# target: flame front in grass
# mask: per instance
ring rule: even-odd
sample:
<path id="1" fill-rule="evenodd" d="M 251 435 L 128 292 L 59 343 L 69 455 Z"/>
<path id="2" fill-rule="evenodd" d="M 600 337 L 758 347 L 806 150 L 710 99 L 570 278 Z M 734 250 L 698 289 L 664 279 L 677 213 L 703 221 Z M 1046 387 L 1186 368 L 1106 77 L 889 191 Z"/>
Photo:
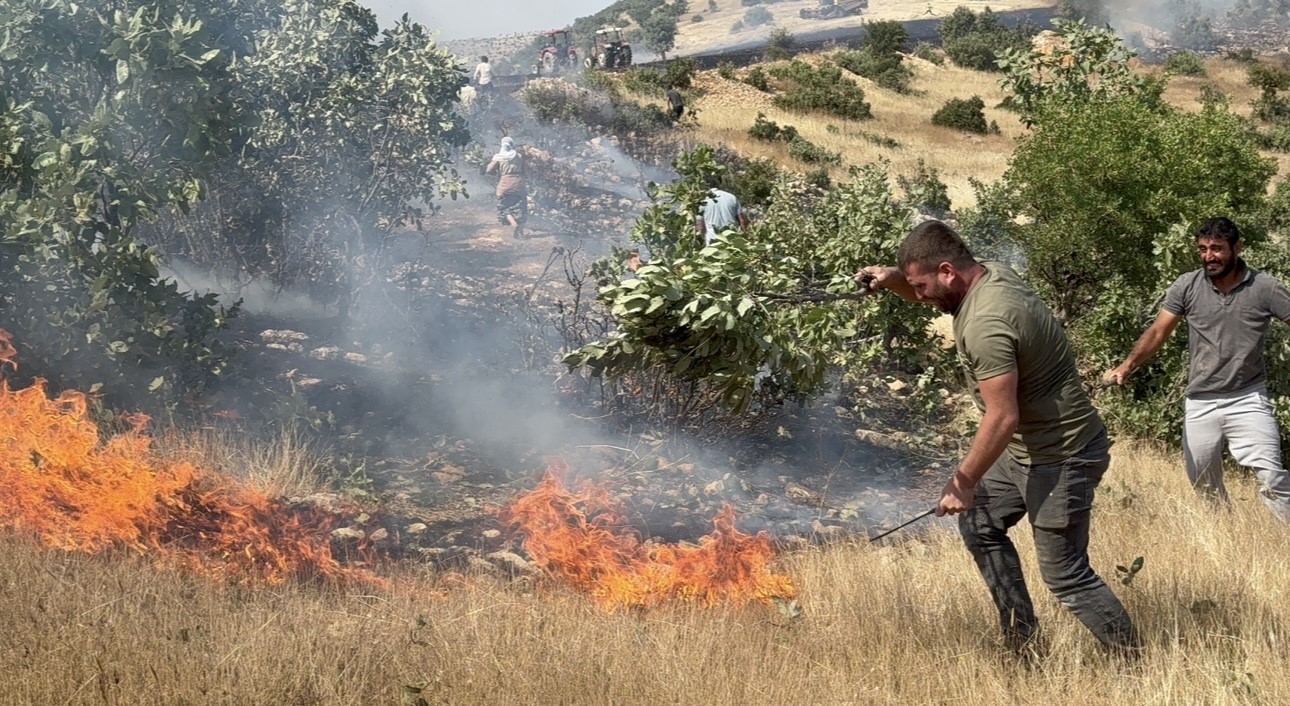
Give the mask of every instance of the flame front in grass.
<path id="1" fill-rule="evenodd" d="M 380 583 L 370 572 L 341 565 L 331 554 L 330 534 L 341 518 L 315 508 L 296 509 L 234 479 L 201 472 L 190 464 L 165 462 L 152 452 L 143 414 L 131 418 L 132 429 L 104 441 L 88 413 L 86 396 L 72 390 L 50 400 L 42 380 L 22 390 L 11 390 L 7 381 L 0 382 L 0 527 L 33 534 L 49 547 L 95 553 L 113 547 L 158 551 L 163 561 L 244 582 L 282 583 L 292 577 Z M 15 351 L 8 334 L 0 329 L 0 364 L 14 365 Z"/>
<path id="2" fill-rule="evenodd" d="M 559 464 L 553 464 L 537 487 L 513 501 L 502 513 L 502 518 L 524 536 L 524 548 L 538 566 L 551 575 L 587 591 L 605 608 L 652 606 L 670 600 L 687 600 L 710 606 L 725 601 L 741 605 L 756 600 L 767 602 L 774 598 L 791 598 L 797 593 L 790 578 L 771 571 L 769 564 L 774 555 L 768 533 L 749 535 L 736 529 L 733 508 L 725 507 L 714 519 L 714 531 L 698 540 L 698 544 L 653 544 L 641 542 L 633 531 L 626 529 L 620 506 L 605 487 L 587 484 L 572 492 L 558 477 L 566 470 Z"/>

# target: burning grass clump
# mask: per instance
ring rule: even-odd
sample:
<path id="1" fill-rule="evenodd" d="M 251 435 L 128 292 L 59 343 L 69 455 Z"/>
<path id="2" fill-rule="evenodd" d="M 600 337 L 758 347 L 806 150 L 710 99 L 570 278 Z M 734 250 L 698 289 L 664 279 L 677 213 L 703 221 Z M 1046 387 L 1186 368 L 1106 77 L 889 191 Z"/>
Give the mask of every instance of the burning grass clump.
<path id="1" fill-rule="evenodd" d="M 159 553 L 163 562 L 244 583 L 282 584 L 292 579 L 323 579 L 331 582 L 382 583 L 366 570 L 344 565 L 331 554 L 330 533 L 343 519 L 340 515 L 312 507 L 296 508 L 245 483 L 180 462 L 167 462 L 152 450 L 145 415 L 130 416 L 130 429 L 104 440 L 89 413 L 87 396 L 72 390 L 50 399 L 43 381 L 37 380 L 31 387 L 13 391 L 6 381 L 0 382 L 0 428 L 5 438 L 0 447 L 0 528 L 33 535 L 46 547 L 95 554 L 115 547 Z M 7 333 L 0 331 L 0 363 L 15 367 L 15 351 Z"/>
<path id="2" fill-rule="evenodd" d="M 621 505 L 606 487 L 587 483 L 572 491 L 559 478 L 568 471 L 562 463 L 552 463 L 538 487 L 519 497 L 502 512 L 502 519 L 524 537 L 523 548 L 546 574 L 588 592 L 605 609 L 648 607 L 675 600 L 692 601 L 708 607 L 727 602 L 738 605 L 792 598 L 797 592 L 790 578 L 769 569 L 774 553 L 768 533 L 750 535 L 736 530 L 734 509 L 726 507 L 714 519 L 714 531 L 694 544 L 659 544 L 642 541 L 627 525 Z"/>

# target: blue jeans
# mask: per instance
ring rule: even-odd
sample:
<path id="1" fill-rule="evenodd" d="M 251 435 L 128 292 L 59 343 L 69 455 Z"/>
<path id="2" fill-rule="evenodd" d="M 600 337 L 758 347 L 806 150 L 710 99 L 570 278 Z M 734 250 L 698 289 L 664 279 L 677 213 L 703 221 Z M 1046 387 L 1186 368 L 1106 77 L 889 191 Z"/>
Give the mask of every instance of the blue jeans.
<path id="1" fill-rule="evenodd" d="M 1107 647 L 1128 653 L 1139 649 L 1139 640 L 1129 615 L 1118 598 L 1090 566 L 1087 549 L 1094 492 L 1109 464 L 1109 441 L 1105 431 L 1078 453 L 1060 462 L 1028 466 L 1019 463 L 1006 454 L 979 481 L 973 506 L 959 518 L 959 530 L 981 573 L 997 607 L 1006 642 L 1018 649 L 1033 640 L 1037 625 L 1033 604 L 1024 580 L 1019 555 L 1007 532 L 1024 517 L 1030 517 L 1041 574 L 1048 589 Z"/>

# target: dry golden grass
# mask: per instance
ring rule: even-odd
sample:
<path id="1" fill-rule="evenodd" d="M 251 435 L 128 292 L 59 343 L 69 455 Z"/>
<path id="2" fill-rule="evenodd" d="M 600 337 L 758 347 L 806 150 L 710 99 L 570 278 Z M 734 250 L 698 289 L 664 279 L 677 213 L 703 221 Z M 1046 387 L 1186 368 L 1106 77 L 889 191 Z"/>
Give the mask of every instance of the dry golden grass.
<path id="1" fill-rule="evenodd" d="M 811 166 L 793 162 L 784 146 L 753 140 L 747 133 L 759 111 L 778 124 L 795 126 L 804 138 L 841 155 L 849 166 L 887 159 L 893 175 L 914 173 L 919 159 L 938 169 L 950 190 L 951 201 L 957 206 L 971 205 L 975 199 L 967 180 L 970 176 L 990 183 L 1002 176 L 1019 135 L 1024 131 L 1015 114 L 995 108 L 1004 97 L 995 75 L 909 58 L 920 95 L 904 95 L 878 88 L 864 78 L 856 79 L 865 92 L 875 118 L 865 121 L 851 121 L 816 113 L 804 115 L 781 110 L 771 105 L 771 96 L 739 82 L 722 79 L 714 72 L 705 72 L 697 84 L 707 93 L 696 102 L 699 124 L 695 140 L 726 145 L 743 154 L 767 157 L 805 171 Z M 930 124 L 931 115 L 951 97 L 969 98 L 976 94 L 984 100 L 987 121 L 998 122 L 1002 135 L 975 135 Z M 892 138 L 901 144 L 898 148 L 882 147 L 855 134 L 861 132 Z M 846 176 L 844 167 L 833 170 L 835 178 Z M 839 132 L 830 132 L 829 125 L 835 126 Z"/>
<path id="2" fill-rule="evenodd" d="M 796 127 L 804 138 L 842 155 L 846 165 L 861 165 L 885 159 L 893 176 L 913 174 L 920 159 L 939 170 L 955 208 L 974 206 L 975 196 L 967 179 L 974 178 L 989 184 L 1002 176 L 1019 139 L 1026 131 L 1014 113 L 996 108 L 1006 95 L 998 85 L 999 75 L 963 69 L 947 62 L 943 67 L 912 57 L 905 59 L 915 72 L 914 86 L 919 95 L 904 95 L 879 88 L 865 79 L 853 76 L 865 91 L 875 118 L 867 121 L 849 121 L 817 113 L 802 115 L 774 108 L 770 96 L 743 83 L 720 78 L 715 71 L 702 72 L 695 83 L 704 93 L 695 103 L 699 118 L 693 141 L 724 145 L 749 156 L 766 157 L 804 172 L 812 167 L 788 158 L 786 146 L 755 141 L 747 134 L 759 111 L 775 122 Z M 1244 64 L 1216 57 L 1206 62 L 1206 78 L 1172 77 L 1164 96 L 1167 101 L 1186 110 L 1200 110 L 1201 86 L 1211 84 L 1230 97 L 1234 111 L 1247 116 L 1258 91 L 1247 85 Z M 978 94 L 986 104 L 986 120 L 998 123 L 1000 135 L 975 135 L 932 125 L 929 118 L 950 98 L 968 98 Z M 858 136 L 858 132 L 888 137 L 900 143 L 900 148 L 884 147 Z M 1290 154 L 1268 152 L 1278 163 L 1279 175 L 1290 173 Z M 834 178 L 845 178 L 845 166 L 832 169 Z M 799 57 L 809 61 L 821 61 L 822 54 Z"/>
<path id="3" fill-rule="evenodd" d="M 319 456 L 311 447 L 307 437 L 298 430 L 288 427 L 278 431 L 270 443 L 245 433 L 227 430 L 207 429 L 186 433 L 172 432 L 162 435 L 156 442 L 155 449 L 166 458 L 187 461 L 197 467 L 228 477 L 244 480 L 268 494 L 292 497 L 306 496 L 324 489 L 327 484 Z"/>
<path id="4" fill-rule="evenodd" d="M 731 33 L 731 27 L 743 18 L 748 9 L 738 0 L 716 0 L 717 12 L 709 12 L 707 0 L 696 0 L 690 3 L 691 12 L 681 18 L 674 48 L 676 55 L 693 54 L 764 38 L 774 29 L 782 28 L 796 35 L 817 31 L 861 26 L 865 21 L 886 20 L 914 20 L 947 17 L 956 7 L 966 4 L 963 0 L 871 0 L 869 10 L 862 15 L 828 20 L 809 20 L 800 18 L 800 9 L 819 7 L 818 0 L 794 0 L 763 5 L 774 17 L 774 24 L 742 29 Z M 1035 8 L 1050 7 L 1055 3 L 1050 0 L 993 0 L 987 4 L 997 12 Z M 691 17 L 696 14 L 703 16 L 702 22 L 692 22 Z"/>
<path id="5" fill-rule="evenodd" d="M 803 615 L 794 621 L 770 607 L 706 610 L 684 606 L 632 614 L 602 614 L 587 599 L 549 586 L 487 577 L 409 576 L 381 595 L 299 587 L 249 590 L 155 570 L 144 557 L 121 555 L 94 558 L 43 551 L 10 536 L 1 540 L 7 560 L 0 567 L 0 664 L 5 704 L 580 704 L 959 704 L 1276 704 L 1289 702 L 1290 614 L 1290 530 L 1273 522 L 1243 481 L 1232 488 L 1238 500 L 1231 512 L 1211 512 L 1186 486 L 1177 456 L 1121 445 L 1097 503 L 1092 554 L 1104 577 L 1115 580 L 1114 565 L 1145 556 L 1146 565 L 1131 586 L 1115 585 L 1141 627 L 1149 650 L 1137 666 L 1125 666 L 1103 656 L 1090 635 L 1039 586 L 1027 530 L 1017 532 L 1052 654 L 1040 669 L 1028 669 L 1006 658 L 995 645 L 994 613 L 980 579 L 959 540 L 945 524 L 880 547 L 851 542 L 789 555 L 783 564 L 800 586 Z"/>

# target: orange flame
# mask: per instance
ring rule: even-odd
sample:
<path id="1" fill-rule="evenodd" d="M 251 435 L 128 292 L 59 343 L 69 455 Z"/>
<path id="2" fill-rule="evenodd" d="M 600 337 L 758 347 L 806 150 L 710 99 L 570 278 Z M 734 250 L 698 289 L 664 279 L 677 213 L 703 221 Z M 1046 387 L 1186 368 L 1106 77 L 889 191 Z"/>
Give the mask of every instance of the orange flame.
<path id="1" fill-rule="evenodd" d="M 569 490 L 558 476 L 568 470 L 561 462 L 553 462 L 536 489 L 517 498 L 502 513 L 502 519 L 526 537 L 522 546 L 543 571 L 589 592 L 604 609 L 652 606 L 674 598 L 712 606 L 724 600 L 741 606 L 753 600 L 768 602 L 773 598 L 792 598 L 797 592 L 789 577 L 771 572 L 769 564 L 774 555 L 768 533 L 747 534 L 735 529 L 736 512 L 727 506 L 714 518 L 714 531 L 694 544 L 643 544 L 634 533 L 626 529 L 620 505 L 605 486 L 585 484 L 576 492 Z"/>
<path id="2" fill-rule="evenodd" d="M 378 584 L 382 581 L 366 570 L 344 566 L 331 555 L 330 532 L 343 518 L 316 508 L 295 509 L 235 479 L 202 472 L 187 463 L 166 463 L 154 454 L 144 430 L 149 419 L 141 414 L 129 418 L 132 429 L 104 441 L 89 414 L 86 396 L 72 390 L 50 400 L 42 380 L 15 392 L 6 381 L 0 382 L 0 528 L 30 532 L 51 548 L 91 552 L 117 547 L 158 550 L 164 561 L 242 582 L 280 584 L 294 577 Z M 16 352 L 9 334 L 0 328 L 0 365 L 13 365 Z"/>

